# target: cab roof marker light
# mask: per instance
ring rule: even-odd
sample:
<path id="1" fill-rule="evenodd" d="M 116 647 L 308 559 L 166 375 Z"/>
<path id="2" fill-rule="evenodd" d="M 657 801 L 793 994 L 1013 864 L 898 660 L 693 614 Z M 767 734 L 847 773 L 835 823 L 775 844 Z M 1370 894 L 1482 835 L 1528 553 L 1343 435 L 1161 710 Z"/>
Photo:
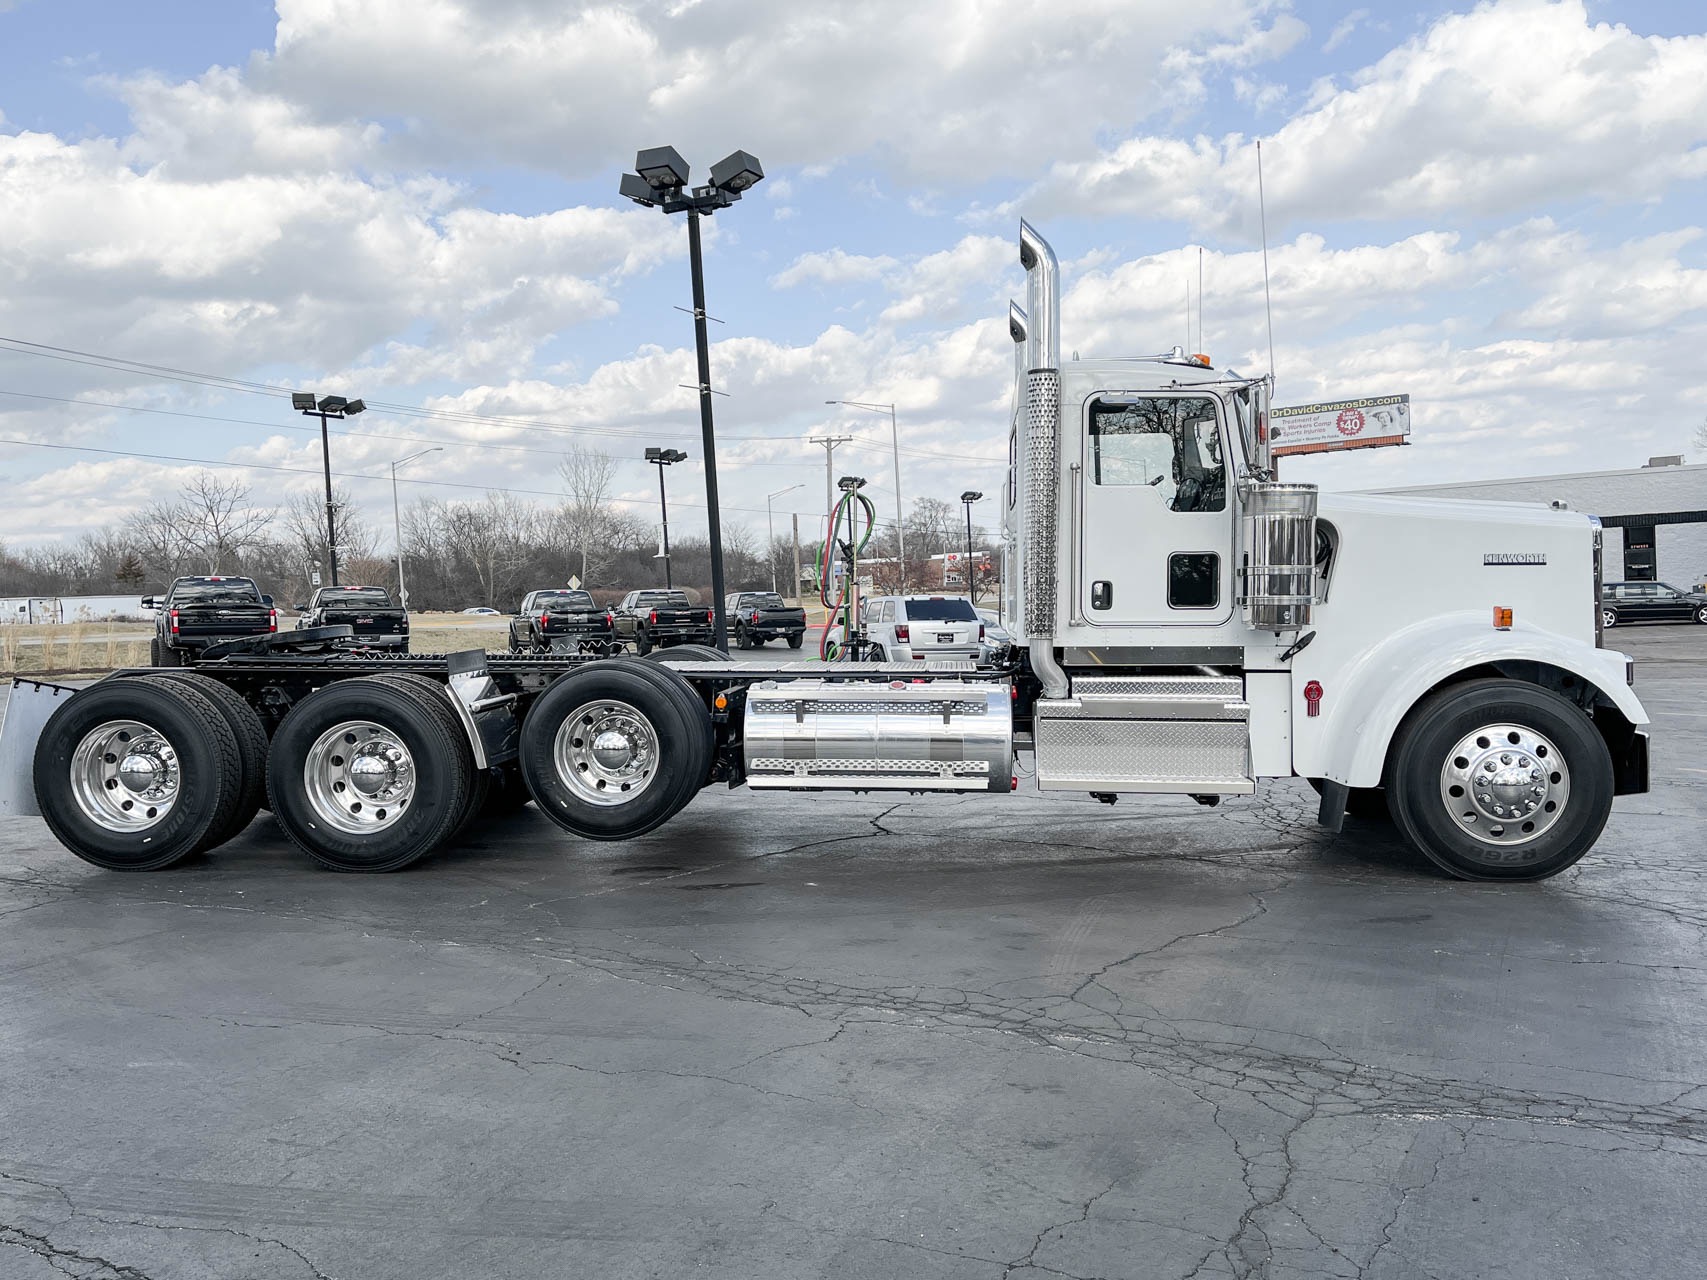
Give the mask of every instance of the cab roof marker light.
<path id="1" fill-rule="evenodd" d="M 1500 606 L 1495 606 L 1493 610 L 1493 625 L 1495 630 L 1508 631 L 1512 629 L 1514 616 L 1512 607 Z"/>

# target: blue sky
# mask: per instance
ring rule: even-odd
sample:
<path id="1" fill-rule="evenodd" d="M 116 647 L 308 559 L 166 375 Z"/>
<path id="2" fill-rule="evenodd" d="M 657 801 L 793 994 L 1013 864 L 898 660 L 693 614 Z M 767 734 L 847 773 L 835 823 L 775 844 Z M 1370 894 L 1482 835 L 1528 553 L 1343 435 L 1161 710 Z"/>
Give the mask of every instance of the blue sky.
<path id="1" fill-rule="evenodd" d="M 1148 353 L 1184 340 L 1184 292 L 1205 252 L 1204 344 L 1218 361 L 1256 372 L 1265 362 L 1253 140 L 1264 139 L 1280 402 L 1408 391 L 1416 418 L 1413 447 L 1291 463 L 1296 478 L 1352 488 L 1624 466 L 1683 449 L 1707 411 L 1700 352 L 1707 322 L 1707 37 L 1699 4 L 1506 1 L 1470 6 L 1208 0 L 1193 6 L 1086 0 L 1049 7 L 993 0 L 977 30 L 956 23 L 953 8 L 878 1 L 820 12 L 779 1 L 626 0 L 593 8 L 542 0 L 223 0 L 219 3 L 0 0 L 0 336 L 146 363 L 460 414 L 423 418 L 370 410 L 334 448 L 361 504 L 384 505 L 386 461 L 437 440 L 451 443 L 410 468 L 414 495 L 466 500 L 490 485 L 550 501 L 558 452 L 575 442 L 619 457 L 618 497 L 650 511 L 649 442 L 699 451 L 691 366 L 684 228 L 613 194 L 635 148 L 673 141 L 699 169 L 738 146 L 764 159 L 768 180 L 707 228 L 712 339 L 726 518 L 762 529 L 766 493 L 799 483 L 775 508 L 815 519 L 824 455 L 803 438 L 827 428 L 860 436 L 838 463 L 870 475 L 880 508 L 892 509 L 886 419 L 824 407 L 837 396 L 899 403 L 908 498 L 997 488 L 1006 378 L 1005 299 L 1021 290 L 1012 238 L 1021 213 L 1053 240 L 1066 266 L 1066 351 Z M 318 445 L 274 399 L 1 350 L 0 438 L 3 541 L 69 537 L 168 491 L 196 466 L 127 452 L 244 463 L 259 495 L 280 500 L 313 487 Z M 681 523 L 703 519 L 683 474 Z"/>

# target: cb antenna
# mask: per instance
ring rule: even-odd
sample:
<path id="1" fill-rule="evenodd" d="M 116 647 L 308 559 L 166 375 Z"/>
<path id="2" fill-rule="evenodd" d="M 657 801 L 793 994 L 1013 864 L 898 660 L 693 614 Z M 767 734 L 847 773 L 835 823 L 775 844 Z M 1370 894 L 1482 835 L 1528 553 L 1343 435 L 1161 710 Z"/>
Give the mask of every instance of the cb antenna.
<path id="1" fill-rule="evenodd" d="M 1197 341 L 1194 351 L 1199 352 L 1204 351 L 1203 340 L 1204 282 L 1204 250 L 1200 244 L 1198 251 L 1198 308 Z"/>
<path id="2" fill-rule="evenodd" d="M 1266 227 L 1266 205 L 1263 182 L 1261 144 L 1259 139 L 1256 144 L 1257 170 L 1259 185 L 1259 214 L 1261 225 L 1262 254 L 1269 351 L 1269 377 L 1272 386 L 1275 372 L 1273 333 Z"/>

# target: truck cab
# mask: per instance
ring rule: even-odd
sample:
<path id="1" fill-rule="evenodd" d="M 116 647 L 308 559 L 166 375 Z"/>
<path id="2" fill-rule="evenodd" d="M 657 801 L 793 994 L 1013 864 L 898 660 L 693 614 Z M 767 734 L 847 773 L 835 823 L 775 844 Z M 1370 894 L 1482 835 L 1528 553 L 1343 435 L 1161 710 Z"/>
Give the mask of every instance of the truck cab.
<path id="1" fill-rule="evenodd" d="M 1209 802 L 1253 791 L 1261 777 L 1304 776 L 1321 794 L 1320 820 L 1337 829 L 1354 794 L 1383 801 L 1406 836 L 1448 872 L 1476 878 L 1531 878 L 1576 860 L 1600 832 L 1614 795 L 1646 790 L 1646 715 L 1630 688 L 1631 660 L 1600 647 L 1600 530 L 1593 518 L 1545 506 L 1318 493 L 1313 485 L 1279 482 L 1267 430 L 1270 384 L 1176 350 L 1147 358 L 1059 361 L 1059 283 L 1053 251 L 1022 223 L 1021 259 L 1028 272 L 1027 308 L 1009 312 L 1016 357 L 1003 518 L 1006 605 L 1025 674 L 1039 787 L 1100 795 L 1175 791 Z"/>

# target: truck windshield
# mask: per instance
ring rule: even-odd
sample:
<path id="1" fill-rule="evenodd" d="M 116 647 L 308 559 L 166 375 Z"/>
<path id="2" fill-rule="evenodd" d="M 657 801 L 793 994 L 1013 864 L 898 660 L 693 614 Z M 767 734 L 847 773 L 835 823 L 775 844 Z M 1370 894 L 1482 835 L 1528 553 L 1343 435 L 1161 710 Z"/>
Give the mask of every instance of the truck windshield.
<path id="1" fill-rule="evenodd" d="M 253 603 L 259 601 L 260 593 L 253 582 L 241 578 L 216 582 L 197 582 L 177 584 L 171 591 L 173 603 Z"/>
<path id="2" fill-rule="evenodd" d="M 322 590 L 319 600 L 321 606 L 326 607 L 352 605 L 376 608 L 388 607 L 390 602 L 386 590 L 378 588 L 339 588 Z"/>
<path id="3" fill-rule="evenodd" d="M 906 600 L 906 618 L 911 621 L 977 621 L 977 615 L 970 603 L 964 599 L 948 598 L 934 598 L 923 600 Z"/>

